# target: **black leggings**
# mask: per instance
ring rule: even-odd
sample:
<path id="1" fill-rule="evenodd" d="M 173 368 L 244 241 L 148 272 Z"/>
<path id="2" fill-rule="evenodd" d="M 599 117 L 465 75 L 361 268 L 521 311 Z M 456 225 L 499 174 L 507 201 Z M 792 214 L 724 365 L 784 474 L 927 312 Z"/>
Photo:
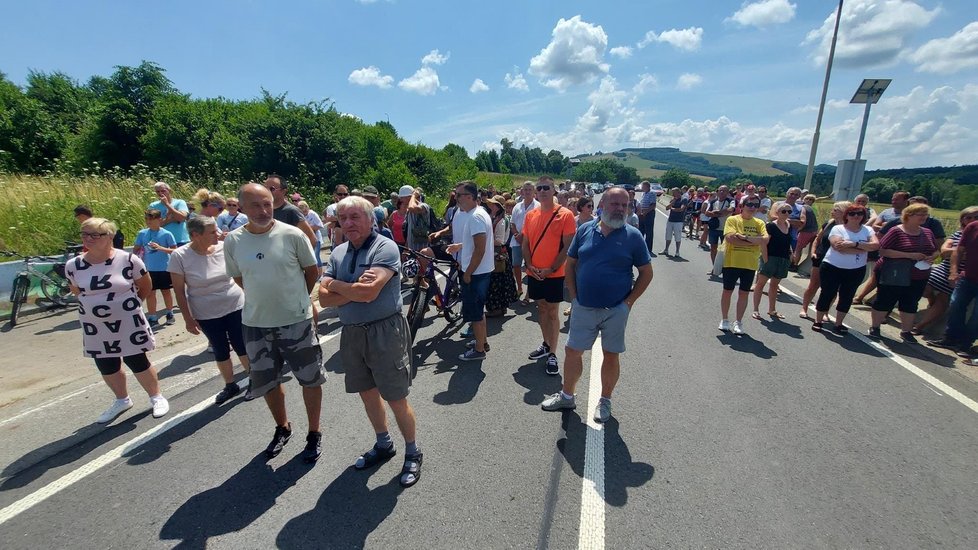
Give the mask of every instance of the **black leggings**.
<path id="1" fill-rule="evenodd" d="M 115 357 L 95 358 L 94 360 L 97 368 L 103 376 L 107 376 L 115 374 L 120 371 L 123 360 L 133 373 L 137 374 L 145 371 L 150 368 L 151 364 L 145 352 L 137 354 L 126 356 L 121 358 Z"/>
<path id="2" fill-rule="evenodd" d="M 214 319 L 198 319 L 197 323 L 213 348 L 214 355 L 217 362 L 229 360 L 231 347 L 239 357 L 246 355 L 242 324 L 242 310 L 237 310 L 222 317 Z"/>
<path id="3" fill-rule="evenodd" d="M 865 275 L 865 266 L 853 269 L 846 269 L 837 267 L 827 262 L 822 262 L 820 268 L 820 294 L 816 304 L 816 311 L 826 313 L 834 300 L 838 295 L 838 302 L 836 310 L 840 312 L 849 312 L 854 296 Z"/>

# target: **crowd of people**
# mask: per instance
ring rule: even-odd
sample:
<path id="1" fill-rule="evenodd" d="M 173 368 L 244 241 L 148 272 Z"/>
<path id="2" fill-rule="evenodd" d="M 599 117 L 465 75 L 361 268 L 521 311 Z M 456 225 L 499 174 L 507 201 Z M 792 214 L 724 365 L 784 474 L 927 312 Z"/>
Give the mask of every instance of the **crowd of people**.
<path id="1" fill-rule="evenodd" d="M 76 210 L 85 251 L 66 266 L 66 274 L 79 298 L 85 356 L 92 358 L 116 399 L 96 421 L 107 424 L 133 406 L 120 365 L 125 362 L 149 396 L 153 417 L 163 417 L 170 409 L 147 353 L 155 347 L 154 330 L 175 322 L 174 298 L 187 332 L 206 335 L 225 386 L 214 398 L 219 405 L 241 393 L 233 368 L 232 350 L 248 376 L 244 399 L 264 398 L 276 428 L 265 454 L 274 458 L 291 439 L 293 429 L 285 403 L 284 375 L 290 371 L 301 388 L 308 431 L 301 457 L 313 463 L 321 456 L 322 384 L 327 380 L 317 328 L 319 307 L 334 311 L 342 326 L 340 349 L 346 392 L 359 394 L 376 440 L 355 462 L 356 469 L 369 469 L 397 455 L 385 409 L 390 408 L 405 446 L 400 484 L 410 487 L 420 479 L 423 455 L 418 445 L 416 419 L 408 398 L 412 381 L 411 333 L 402 310 L 402 247 L 452 259 L 458 265 L 466 349 L 459 361 L 482 361 L 490 351 L 486 320 L 519 305 L 535 309 L 542 343 L 527 354 L 549 375 L 560 376 L 560 303 L 570 302 L 561 390 L 541 401 L 547 412 L 575 408 L 575 389 L 583 371 L 582 356 L 601 336 L 601 397 L 592 415 L 597 422 L 609 421 L 631 307 L 652 283 L 657 205 L 667 217 L 662 255 L 679 260 L 683 240 L 698 242 L 715 263 L 709 275 L 722 279 L 720 330 L 743 335 L 746 311 L 760 321 L 762 294 L 768 292 L 767 316 L 776 322 L 786 318 L 777 308 L 780 282 L 807 257 L 812 271 L 798 316 L 811 321 L 812 330 L 846 334 L 845 315 L 875 288 L 869 337 L 880 338 L 880 325 L 895 306 L 900 313 L 901 338 L 909 344 L 948 309 L 947 333 L 933 343 L 969 357 L 978 334 L 978 313 L 965 318 L 978 294 L 978 206 L 961 211 L 959 229 L 946 240 L 941 222 L 930 216 L 926 200 L 898 191 L 886 211 L 873 212 L 865 195 L 833 204 L 830 219 L 819 225 L 813 194 L 791 187 L 783 201 L 769 198 L 763 185 L 673 188 L 660 198 L 643 181 L 640 201 L 630 186 L 606 187 L 597 204 L 591 190 L 545 177 L 523 183 L 510 194 L 463 180 L 451 192 L 446 210 L 436 214 L 420 188 L 404 185 L 382 202 L 377 188 L 338 186 L 321 216 L 274 173 L 263 182 L 243 185 L 232 198 L 201 188 L 190 203 L 175 198 L 164 181 L 153 187 L 159 199 L 145 209 L 146 228 L 137 233 L 131 253 L 122 248 L 116 226 L 80 205 Z M 931 305 L 918 320 L 917 304 L 924 295 Z M 164 309 L 157 310 L 156 291 L 163 295 Z M 320 250 L 331 250 L 325 262 Z"/>

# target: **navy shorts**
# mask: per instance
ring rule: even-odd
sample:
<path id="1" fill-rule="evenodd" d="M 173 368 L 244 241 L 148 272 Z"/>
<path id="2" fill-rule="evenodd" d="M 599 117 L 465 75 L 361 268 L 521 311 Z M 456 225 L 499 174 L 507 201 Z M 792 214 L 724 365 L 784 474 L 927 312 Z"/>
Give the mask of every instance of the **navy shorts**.
<path id="1" fill-rule="evenodd" d="M 465 284 L 463 276 L 459 276 L 462 302 L 461 314 L 464 322 L 476 322 L 484 320 L 485 305 L 488 293 L 490 282 L 490 273 L 483 273 L 485 274 L 472 275 L 470 284 Z"/>
<path id="2" fill-rule="evenodd" d="M 197 323 L 213 348 L 214 357 L 217 362 L 229 360 L 232 347 L 238 356 L 247 356 L 243 335 L 242 316 L 242 310 L 237 310 L 222 317 L 211 319 L 197 319 Z"/>
<path id="3" fill-rule="evenodd" d="M 724 235 L 722 229 L 714 229 L 710 228 L 708 232 L 708 241 L 711 246 L 715 246 L 719 244 L 724 242 Z"/>
<path id="4" fill-rule="evenodd" d="M 172 289 L 172 282 L 170 272 L 166 271 L 150 271 L 149 273 L 151 278 L 153 290 L 161 290 Z"/>
<path id="5" fill-rule="evenodd" d="M 752 287 L 756 271 L 748 269 L 731 267 L 723 267 L 722 272 L 723 286 L 724 290 L 734 290 L 737 286 L 739 281 L 739 288 L 741 292 L 749 292 Z"/>

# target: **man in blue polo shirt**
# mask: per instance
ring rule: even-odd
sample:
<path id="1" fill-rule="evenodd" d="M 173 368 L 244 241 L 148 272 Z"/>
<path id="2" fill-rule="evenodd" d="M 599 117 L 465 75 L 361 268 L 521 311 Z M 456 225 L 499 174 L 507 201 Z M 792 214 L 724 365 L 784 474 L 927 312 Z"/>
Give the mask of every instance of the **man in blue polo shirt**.
<path id="1" fill-rule="evenodd" d="M 636 300 L 642 295 L 651 282 L 653 275 L 650 253 L 640 232 L 624 222 L 629 199 L 628 192 L 621 188 L 612 188 L 603 194 L 601 218 L 598 223 L 583 224 L 578 230 L 568 251 L 565 269 L 565 283 L 573 304 L 565 356 L 564 376 L 562 390 L 546 398 L 541 405 L 544 410 L 553 411 L 576 408 L 574 394 L 577 383 L 583 373 L 583 353 L 591 348 L 600 332 L 603 354 L 601 373 L 602 387 L 600 400 L 595 409 L 594 421 L 606 422 L 611 416 L 611 396 L 620 374 L 619 355 L 625 351 L 625 331 L 629 313 Z M 638 277 L 633 281 L 633 268 L 638 268 Z"/>

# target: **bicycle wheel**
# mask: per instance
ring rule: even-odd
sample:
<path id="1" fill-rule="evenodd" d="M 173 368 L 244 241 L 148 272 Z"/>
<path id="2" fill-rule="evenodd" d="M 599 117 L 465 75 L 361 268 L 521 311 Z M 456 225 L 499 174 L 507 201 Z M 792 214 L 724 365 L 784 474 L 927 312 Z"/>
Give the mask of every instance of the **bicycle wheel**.
<path id="1" fill-rule="evenodd" d="M 412 343 L 414 342 L 417 332 L 421 325 L 428 302 L 430 298 L 431 289 L 423 289 L 420 285 L 416 285 L 412 291 L 411 299 L 407 315 Z"/>
<path id="2" fill-rule="evenodd" d="M 442 305 L 442 313 L 444 317 L 449 324 L 455 324 L 461 317 L 461 296 L 460 289 L 456 281 L 450 281 L 450 288 L 447 289 L 446 303 Z"/>
<path id="3" fill-rule="evenodd" d="M 22 307 L 26 303 L 30 285 L 28 277 L 24 275 L 18 275 L 15 279 L 11 296 L 12 310 L 11 308 L 10 326 L 15 327 Z"/>
<path id="4" fill-rule="evenodd" d="M 46 277 L 42 277 L 40 281 L 40 289 L 45 298 L 46 298 L 55 305 L 63 307 L 68 305 L 71 295 L 69 282 L 64 278 L 53 271 Z"/>

